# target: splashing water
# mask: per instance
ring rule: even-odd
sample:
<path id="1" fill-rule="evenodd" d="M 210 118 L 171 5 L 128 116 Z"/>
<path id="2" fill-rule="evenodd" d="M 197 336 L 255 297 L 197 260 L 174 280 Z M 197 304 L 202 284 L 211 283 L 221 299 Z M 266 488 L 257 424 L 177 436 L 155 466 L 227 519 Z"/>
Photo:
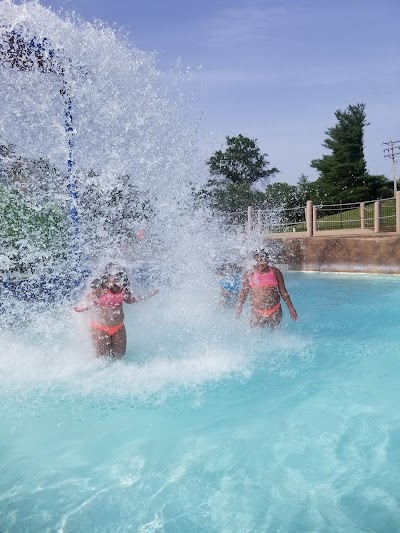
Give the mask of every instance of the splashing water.
<path id="1" fill-rule="evenodd" d="M 2 1 L 0 13 L 0 26 L 5 34 L 16 34 L 27 44 L 33 39 L 43 50 L 42 55 L 51 67 L 41 67 L 42 63 L 33 62 L 33 68 L 10 68 L 12 61 L 4 62 L 1 70 L 0 85 L 3 112 L 0 120 L 0 140 L 12 146 L 15 153 L 30 161 L 44 160 L 50 168 L 38 178 L 29 166 L 19 181 L 13 172 L 13 180 L 40 205 L 45 200 L 64 206 L 68 200 L 67 185 L 68 138 L 64 129 L 65 109 L 61 92 L 67 87 L 71 100 L 74 149 L 74 171 L 78 190 L 81 240 L 80 245 L 90 262 L 97 261 L 98 255 L 129 260 L 156 252 L 164 254 L 165 270 L 174 271 L 181 262 L 183 250 L 203 255 L 207 239 L 194 239 L 202 219 L 192 216 L 190 184 L 198 178 L 194 130 L 183 89 L 183 73 L 177 68 L 165 73 L 156 69 L 156 54 L 143 52 L 128 45 L 126 38 L 100 23 L 92 24 L 67 18 L 62 19 L 35 2 L 18 5 Z M 12 46 L 7 40 L 3 42 L 2 56 L 9 57 Z M 146 246 L 138 246 L 136 233 L 144 230 Z"/>
<path id="2" fill-rule="evenodd" d="M 73 247 L 77 246 L 86 268 L 96 272 L 111 260 L 117 260 L 129 270 L 145 267 L 157 286 L 167 281 L 184 297 L 190 289 L 192 297 L 204 302 L 204 288 L 210 280 L 210 273 L 225 260 L 241 259 L 253 242 L 237 239 L 236 234 L 225 231 L 222 239 L 220 226 L 205 208 L 194 208 L 191 186 L 204 171 L 196 156 L 196 131 L 184 88 L 184 74 L 179 67 L 163 73 L 156 67 L 156 54 L 143 52 L 130 46 L 126 37 L 100 23 L 91 24 L 74 18 L 61 18 L 35 1 L 18 5 L 3 0 L 0 11 L 0 26 L 2 33 L 0 92 L 3 111 L 0 117 L 0 141 L 3 180 L 7 186 L 0 194 L 6 216 L 0 231 L 5 244 L 0 261 L 0 270 L 15 265 L 25 273 L 43 274 L 32 288 L 21 284 L 20 297 L 13 306 L 12 318 L 21 313 L 21 298 L 37 308 L 38 293 L 50 285 L 49 293 L 57 295 L 58 275 L 73 275 Z M 68 219 L 68 190 L 72 180 L 78 195 L 78 222 Z M 75 245 L 71 230 L 79 228 L 79 240 Z M 16 290 L 3 293 L 5 300 Z M 64 290 L 61 297 L 68 299 L 69 293 Z M 65 128 L 66 114 L 72 117 Z M 66 112 L 65 93 L 69 95 Z"/>

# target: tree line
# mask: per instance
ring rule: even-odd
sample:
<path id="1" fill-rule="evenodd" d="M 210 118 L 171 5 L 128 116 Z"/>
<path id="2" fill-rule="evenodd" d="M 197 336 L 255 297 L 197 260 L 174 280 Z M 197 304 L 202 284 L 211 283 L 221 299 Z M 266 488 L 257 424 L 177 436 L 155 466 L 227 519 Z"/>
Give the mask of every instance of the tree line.
<path id="1" fill-rule="evenodd" d="M 226 137 L 226 149 L 217 151 L 207 161 L 210 177 L 205 186 L 194 193 L 198 198 L 204 200 L 214 209 L 225 212 L 241 211 L 250 205 L 260 208 L 267 207 L 278 207 L 286 209 L 304 206 L 308 199 L 317 204 L 333 204 L 348 203 L 386 198 L 393 196 L 393 183 L 383 175 L 373 175 L 368 173 L 364 150 L 364 132 L 368 124 L 364 102 L 346 107 L 345 111 L 339 110 L 335 111 L 336 124 L 325 131 L 327 136 L 322 145 L 329 153 L 311 161 L 310 166 L 318 171 L 318 178 L 312 182 L 304 173 L 299 177 L 296 185 L 280 182 L 269 183 L 281 172 L 275 167 L 270 168 L 267 154 L 260 152 L 257 142 L 242 135 Z"/>
<path id="2" fill-rule="evenodd" d="M 226 148 L 215 152 L 207 162 L 210 176 L 205 186 L 194 188 L 193 193 L 197 202 L 206 203 L 214 210 L 231 213 L 244 210 L 248 207 L 289 209 L 304 206 L 308 199 L 317 204 L 334 204 L 373 200 L 393 196 L 393 183 L 383 175 L 368 174 L 364 151 L 364 130 L 368 126 L 364 104 L 357 104 L 335 112 L 336 124 L 327 129 L 323 146 L 329 153 L 311 161 L 311 167 L 317 170 L 319 177 L 311 182 L 306 175 L 300 175 L 296 185 L 277 181 L 270 183 L 280 174 L 279 169 L 270 165 L 267 154 L 261 153 L 256 141 L 242 135 L 226 137 Z M 12 145 L 0 141 L 0 237 L 4 256 L 6 249 L 14 255 L 16 264 L 29 256 L 59 255 L 60 259 L 70 253 L 70 242 L 68 216 L 68 199 L 65 186 L 66 176 L 45 158 L 31 159 L 21 156 Z M 152 200 L 147 191 L 139 190 L 129 176 L 117 176 L 106 182 L 93 170 L 81 170 L 76 173 L 79 192 L 80 227 L 85 245 L 94 254 L 106 243 L 118 243 L 122 246 L 132 241 L 132 229 L 144 220 L 152 217 Z"/>

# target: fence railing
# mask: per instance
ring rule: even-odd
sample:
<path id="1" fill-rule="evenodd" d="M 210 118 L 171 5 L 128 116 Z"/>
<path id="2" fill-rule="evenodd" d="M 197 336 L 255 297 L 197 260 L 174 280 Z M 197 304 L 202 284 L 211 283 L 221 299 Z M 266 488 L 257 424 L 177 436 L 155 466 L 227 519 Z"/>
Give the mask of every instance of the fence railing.
<path id="1" fill-rule="evenodd" d="M 264 209 L 256 209 L 250 206 L 246 211 L 218 215 L 224 220 L 226 224 L 240 226 L 243 231 L 250 232 L 255 231 L 259 233 L 287 233 L 304 232 L 310 237 L 321 231 L 338 230 L 352 230 L 369 231 L 374 233 L 387 232 L 393 232 L 400 233 L 400 190 L 395 197 L 381 200 L 352 203 L 324 205 L 314 205 L 312 201 L 308 201 L 306 206 L 289 209 L 278 208 Z"/>

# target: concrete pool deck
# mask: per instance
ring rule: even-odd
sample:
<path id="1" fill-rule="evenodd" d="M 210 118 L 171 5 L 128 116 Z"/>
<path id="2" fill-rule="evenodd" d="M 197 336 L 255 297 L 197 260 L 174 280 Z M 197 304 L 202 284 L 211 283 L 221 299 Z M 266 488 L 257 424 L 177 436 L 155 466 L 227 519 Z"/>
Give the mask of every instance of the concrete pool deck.
<path id="1" fill-rule="evenodd" d="M 305 232 L 281 234 L 264 234 L 265 242 L 272 245 L 277 251 L 275 262 L 284 265 L 288 270 L 303 271 L 338 272 L 400 274 L 400 235 L 393 232 L 374 233 L 370 230 L 334 230 L 318 231 L 313 237 L 307 237 Z"/>

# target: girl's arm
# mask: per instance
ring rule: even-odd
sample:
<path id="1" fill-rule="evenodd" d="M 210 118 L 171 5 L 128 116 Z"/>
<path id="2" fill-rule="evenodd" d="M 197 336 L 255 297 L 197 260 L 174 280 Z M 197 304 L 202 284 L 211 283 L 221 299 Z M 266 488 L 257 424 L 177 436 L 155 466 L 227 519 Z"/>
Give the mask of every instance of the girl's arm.
<path id="1" fill-rule="evenodd" d="M 88 310 L 95 305 L 95 301 L 96 301 L 100 294 L 100 289 L 96 289 L 91 291 L 86 295 L 85 300 L 85 301 L 77 305 L 72 308 L 77 312 L 83 312 Z"/>
<path id="2" fill-rule="evenodd" d="M 278 283 L 278 289 L 281 296 L 288 308 L 292 320 L 297 320 L 298 316 L 296 311 L 291 301 L 291 299 L 285 285 L 283 276 L 280 270 L 276 267 L 272 267 L 276 276 Z"/>
<path id="3" fill-rule="evenodd" d="M 160 291 L 157 289 L 155 290 L 150 292 L 146 295 L 138 297 L 133 296 L 131 292 L 127 293 L 124 298 L 124 302 L 129 304 L 141 302 L 146 300 L 151 297 L 152 297 L 158 293 Z"/>

